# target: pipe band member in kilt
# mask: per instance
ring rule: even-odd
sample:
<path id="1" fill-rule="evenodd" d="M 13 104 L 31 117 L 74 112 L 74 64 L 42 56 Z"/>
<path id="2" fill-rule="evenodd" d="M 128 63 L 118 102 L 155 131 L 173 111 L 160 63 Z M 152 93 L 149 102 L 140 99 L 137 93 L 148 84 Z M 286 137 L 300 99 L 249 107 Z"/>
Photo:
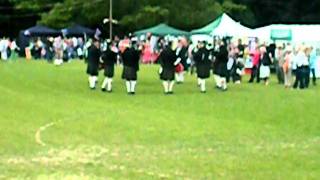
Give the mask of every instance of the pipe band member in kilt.
<path id="1" fill-rule="evenodd" d="M 210 77 L 211 64 L 210 55 L 210 50 L 208 50 L 205 46 L 205 42 L 201 41 L 203 42 L 200 42 L 194 52 L 194 55 L 193 55 L 196 67 L 198 80 L 198 83 L 200 87 L 201 93 L 206 93 L 206 79 Z"/>
<path id="2" fill-rule="evenodd" d="M 214 76 L 216 83 L 216 87 L 221 90 L 226 91 L 227 89 L 227 84 L 226 80 L 227 72 L 228 52 L 226 45 L 225 46 L 224 42 L 221 42 L 221 44 L 219 48 L 219 52 L 216 54 L 216 58 L 214 64 Z"/>
<path id="3" fill-rule="evenodd" d="M 115 45 L 111 42 L 111 43 L 107 48 L 102 54 L 102 59 L 104 68 L 104 72 L 105 78 L 102 84 L 102 88 L 101 86 L 103 92 L 107 91 L 108 92 L 112 92 L 112 83 L 114 75 L 114 68 L 115 64 L 117 61 L 118 50 Z"/>
<path id="4" fill-rule="evenodd" d="M 127 93 L 130 95 L 134 95 L 135 93 L 135 89 L 137 81 L 137 72 L 139 69 L 139 62 L 140 56 L 139 51 L 133 48 L 130 41 L 128 40 L 125 42 L 121 42 L 122 45 L 120 45 L 125 47 L 123 53 L 121 54 L 123 62 L 123 67 L 122 80 L 123 78 L 126 82 Z"/>
<path id="5" fill-rule="evenodd" d="M 172 49 L 171 47 L 171 43 L 168 43 L 160 54 L 159 58 L 159 62 L 161 66 L 160 71 L 160 79 L 163 80 L 164 93 L 167 94 L 173 94 L 173 89 L 175 77 L 175 68 L 176 64 L 175 64 L 177 57 L 175 53 Z"/>
<path id="6" fill-rule="evenodd" d="M 178 68 L 179 71 L 176 72 L 176 80 L 178 84 L 180 84 L 184 82 L 184 73 L 188 71 L 188 67 L 189 65 L 187 64 L 188 54 L 188 43 L 186 38 L 181 38 L 178 43 L 178 46 L 176 50 L 176 55 L 181 60 L 179 64 L 180 64 L 181 68 L 180 69 Z"/>
<path id="7" fill-rule="evenodd" d="M 89 86 L 91 89 L 95 89 L 96 88 L 96 84 L 98 79 L 98 75 L 100 59 L 101 54 L 100 49 L 100 44 L 99 40 L 96 39 L 95 38 L 93 43 L 88 50 L 88 60 L 87 73 L 89 76 Z"/>

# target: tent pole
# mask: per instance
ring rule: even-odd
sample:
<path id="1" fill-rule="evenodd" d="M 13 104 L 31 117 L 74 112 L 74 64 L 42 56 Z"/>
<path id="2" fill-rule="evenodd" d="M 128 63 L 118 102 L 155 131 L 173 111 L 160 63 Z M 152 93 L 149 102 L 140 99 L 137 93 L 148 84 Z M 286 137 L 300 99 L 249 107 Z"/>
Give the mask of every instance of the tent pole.
<path id="1" fill-rule="evenodd" d="M 112 18 L 113 12 L 112 13 L 113 9 L 113 2 L 114 1 L 110 0 L 110 4 L 109 17 L 109 34 L 110 32 L 109 37 L 112 42 L 112 35 L 113 37 L 112 33 L 113 29 L 112 25 L 113 17 Z"/>

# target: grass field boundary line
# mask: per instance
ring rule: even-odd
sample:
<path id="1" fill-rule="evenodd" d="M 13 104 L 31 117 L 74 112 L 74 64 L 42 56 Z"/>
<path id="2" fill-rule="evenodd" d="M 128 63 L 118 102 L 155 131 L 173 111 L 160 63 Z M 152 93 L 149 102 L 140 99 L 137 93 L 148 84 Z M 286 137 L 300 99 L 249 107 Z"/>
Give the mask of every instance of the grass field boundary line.
<path id="1" fill-rule="evenodd" d="M 36 131 L 35 135 L 35 139 L 36 143 L 42 146 L 46 146 L 46 144 L 42 141 L 41 137 L 41 133 L 47 129 L 48 128 L 52 126 L 56 125 L 57 122 L 51 122 L 47 124 L 43 126 L 42 126 Z"/>
<path id="2" fill-rule="evenodd" d="M 42 146 L 46 146 L 46 143 L 42 140 L 41 136 L 42 132 L 46 131 L 49 128 L 56 125 L 61 122 L 64 121 L 70 121 L 78 118 L 83 116 L 85 114 L 89 114 L 93 115 L 100 114 L 105 114 L 105 112 L 96 113 L 96 111 L 92 112 L 84 113 L 80 113 L 74 116 L 70 116 L 65 118 L 63 118 L 59 120 L 50 122 L 38 128 L 35 134 L 35 142 L 40 145 Z"/>

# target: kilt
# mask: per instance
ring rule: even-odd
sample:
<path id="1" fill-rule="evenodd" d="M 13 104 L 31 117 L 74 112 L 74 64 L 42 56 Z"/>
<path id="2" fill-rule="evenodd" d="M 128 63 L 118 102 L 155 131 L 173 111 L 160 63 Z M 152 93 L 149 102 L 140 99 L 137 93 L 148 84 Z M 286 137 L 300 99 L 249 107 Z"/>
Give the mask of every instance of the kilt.
<path id="1" fill-rule="evenodd" d="M 104 68 L 104 73 L 105 77 L 112 78 L 114 77 L 114 66 L 112 65 L 106 65 Z"/>
<path id="2" fill-rule="evenodd" d="M 210 65 L 198 65 L 197 68 L 197 77 L 202 79 L 206 79 L 210 77 Z"/>
<path id="3" fill-rule="evenodd" d="M 136 68 L 130 67 L 128 66 L 124 66 L 122 75 L 122 79 L 124 79 L 130 81 L 136 81 L 137 79 L 137 72 Z"/>
<path id="4" fill-rule="evenodd" d="M 99 65 L 97 64 L 88 64 L 87 69 L 87 74 L 93 76 L 97 76 L 98 75 Z"/>
<path id="5" fill-rule="evenodd" d="M 227 69 L 227 64 L 225 63 L 222 63 L 215 65 L 214 70 L 214 74 L 219 76 L 222 77 L 227 77 L 227 72 L 228 74 Z"/>
<path id="6" fill-rule="evenodd" d="M 160 79 L 166 81 L 173 81 L 175 78 L 175 69 L 165 68 L 164 67 L 160 75 Z"/>

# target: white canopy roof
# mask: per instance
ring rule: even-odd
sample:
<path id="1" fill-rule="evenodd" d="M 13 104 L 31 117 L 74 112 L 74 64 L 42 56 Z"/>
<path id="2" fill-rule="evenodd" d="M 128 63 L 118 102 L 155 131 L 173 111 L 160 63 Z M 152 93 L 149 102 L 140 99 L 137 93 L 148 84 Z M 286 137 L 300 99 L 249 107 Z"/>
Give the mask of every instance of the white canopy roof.
<path id="1" fill-rule="evenodd" d="M 212 22 L 205 26 L 199 29 L 196 29 L 191 32 L 194 35 L 207 35 L 225 37 L 250 37 L 254 34 L 253 33 L 252 29 L 246 27 L 237 22 L 225 13 L 224 13 Z"/>
<path id="2" fill-rule="evenodd" d="M 213 30 L 210 34 L 214 36 L 219 36 L 224 37 L 228 36 L 233 37 L 250 37 L 254 35 L 253 32 L 253 30 L 240 24 L 240 22 L 237 22 L 231 18 L 231 17 L 224 13 L 221 18 L 221 21 L 218 27 L 214 29 Z"/>
<path id="3" fill-rule="evenodd" d="M 255 29 L 254 32 L 254 36 L 264 41 L 271 41 L 271 34 L 272 30 L 290 30 L 292 33 L 292 42 L 300 43 L 305 42 L 313 42 L 320 41 L 320 25 L 293 25 L 277 24 L 273 24 L 275 25 L 271 25 Z"/>

